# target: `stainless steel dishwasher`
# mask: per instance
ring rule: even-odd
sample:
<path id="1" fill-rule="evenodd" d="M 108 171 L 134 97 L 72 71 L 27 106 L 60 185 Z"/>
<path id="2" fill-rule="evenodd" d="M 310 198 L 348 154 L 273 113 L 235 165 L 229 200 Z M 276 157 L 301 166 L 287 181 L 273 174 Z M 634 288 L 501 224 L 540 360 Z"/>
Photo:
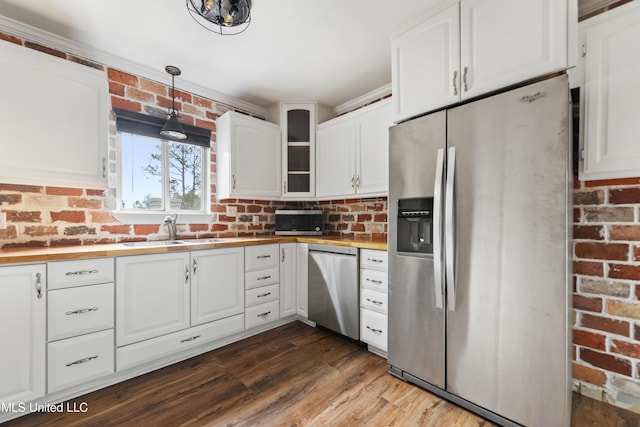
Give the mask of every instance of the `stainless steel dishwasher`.
<path id="1" fill-rule="evenodd" d="M 356 340 L 359 340 L 359 309 L 358 252 L 357 248 L 317 244 L 310 244 L 308 259 L 308 318 L 316 324 Z"/>

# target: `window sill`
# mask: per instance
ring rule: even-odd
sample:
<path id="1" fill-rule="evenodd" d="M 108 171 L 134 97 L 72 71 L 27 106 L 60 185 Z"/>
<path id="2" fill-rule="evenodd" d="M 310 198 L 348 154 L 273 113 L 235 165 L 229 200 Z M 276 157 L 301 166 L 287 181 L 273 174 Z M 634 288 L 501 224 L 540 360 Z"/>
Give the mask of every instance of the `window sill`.
<path id="1" fill-rule="evenodd" d="M 213 219 L 213 214 L 209 213 L 181 212 L 174 212 L 168 211 L 164 212 L 141 212 L 119 211 L 112 211 L 111 214 L 122 223 L 129 224 L 162 224 L 166 215 L 173 215 L 177 213 L 177 224 L 191 223 L 210 223 Z"/>

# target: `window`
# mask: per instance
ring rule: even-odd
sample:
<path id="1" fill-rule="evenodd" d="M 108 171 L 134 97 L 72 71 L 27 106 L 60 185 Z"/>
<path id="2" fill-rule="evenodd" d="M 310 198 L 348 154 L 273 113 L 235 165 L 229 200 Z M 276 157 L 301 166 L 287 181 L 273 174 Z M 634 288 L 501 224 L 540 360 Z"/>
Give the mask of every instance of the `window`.
<path id="1" fill-rule="evenodd" d="M 128 133 L 120 133 L 120 210 L 168 211 L 192 211 L 201 212 L 205 211 L 206 188 L 205 161 L 207 153 L 203 147 Z"/>
<path id="2" fill-rule="evenodd" d="M 208 160 L 211 134 L 210 130 L 182 124 L 188 138 L 178 141 L 164 138 L 159 135 L 166 119 L 120 109 L 114 108 L 119 141 L 118 194 L 119 211 L 136 212 L 189 212 L 202 214 L 208 212 Z"/>

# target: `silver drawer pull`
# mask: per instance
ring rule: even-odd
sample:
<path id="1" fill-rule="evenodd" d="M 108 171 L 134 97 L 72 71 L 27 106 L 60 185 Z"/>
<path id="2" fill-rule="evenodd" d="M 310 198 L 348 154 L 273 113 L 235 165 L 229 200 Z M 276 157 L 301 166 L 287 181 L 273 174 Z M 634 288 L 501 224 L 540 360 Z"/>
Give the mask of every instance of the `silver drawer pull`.
<path id="1" fill-rule="evenodd" d="M 269 258 L 272 256 L 270 255 L 260 255 L 256 257 L 259 259 Z"/>
<path id="2" fill-rule="evenodd" d="M 257 295 L 257 298 L 264 297 L 271 295 L 271 292 L 267 292 L 269 293 L 265 293 L 263 294 Z"/>
<path id="3" fill-rule="evenodd" d="M 194 336 L 184 339 L 179 342 L 183 343 L 193 341 L 201 337 L 201 335 L 198 335 Z"/>
<path id="4" fill-rule="evenodd" d="M 369 261 L 377 263 L 382 263 L 385 261 L 378 259 L 374 259 L 368 258 Z"/>
<path id="5" fill-rule="evenodd" d="M 368 326 L 365 327 L 375 333 L 382 333 L 383 331 L 381 330 L 372 328 Z"/>
<path id="6" fill-rule="evenodd" d="M 100 356 L 98 355 L 94 355 L 92 356 L 77 360 L 73 362 L 66 363 L 65 367 L 71 367 L 71 366 L 83 364 L 95 359 L 96 359 Z"/>
<path id="7" fill-rule="evenodd" d="M 100 310 L 99 309 L 99 307 L 90 307 L 92 308 L 87 308 L 70 311 L 66 312 L 66 316 L 67 315 L 83 314 L 87 313 Z"/>
<path id="8" fill-rule="evenodd" d="M 84 270 L 68 272 L 65 273 L 66 276 L 75 276 L 82 275 L 95 274 L 99 272 L 99 270 L 98 269 L 94 269 L 92 270 Z"/>
<path id="9" fill-rule="evenodd" d="M 381 284 L 384 283 L 380 280 L 371 279 L 367 278 L 366 280 L 375 284 Z"/>
<path id="10" fill-rule="evenodd" d="M 263 318 L 269 315 L 270 313 L 271 315 L 271 311 L 267 311 L 269 312 L 262 313 L 257 315 L 256 317 L 263 317 Z"/>
<path id="11" fill-rule="evenodd" d="M 258 277 L 257 280 L 263 280 L 270 279 L 271 277 L 271 275 L 266 276 Z"/>
<path id="12" fill-rule="evenodd" d="M 380 301 L 371 300 L 370 298 L 367 298 L 367 302 L 368 301 L 374 304 L 381 305 L 384 303 Z"/>

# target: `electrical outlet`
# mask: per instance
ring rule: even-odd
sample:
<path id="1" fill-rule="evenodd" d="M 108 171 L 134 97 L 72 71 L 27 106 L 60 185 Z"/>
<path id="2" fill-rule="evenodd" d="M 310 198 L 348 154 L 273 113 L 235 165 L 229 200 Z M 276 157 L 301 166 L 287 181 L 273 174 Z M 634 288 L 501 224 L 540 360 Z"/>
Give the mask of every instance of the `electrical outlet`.
<path id="1" fill-rule="evenodd" d="M 2 229 L 6 229 L 7 227 L 7 220 L 6 213 L 4 212 L 0 212 L 0 230 Z"/>
<path id="2" fill-rule="evenodd" d="M 235 206 L 226 205 L 226 215 L 230 217 L 234 217 L 237 216 L 237 207 Z"/>
<path id="3" fill-rule="evenodd" d="M 259 225 L 259 217 L 258 215 L 254 215 L 253 218 L 253 225 Z"/>

